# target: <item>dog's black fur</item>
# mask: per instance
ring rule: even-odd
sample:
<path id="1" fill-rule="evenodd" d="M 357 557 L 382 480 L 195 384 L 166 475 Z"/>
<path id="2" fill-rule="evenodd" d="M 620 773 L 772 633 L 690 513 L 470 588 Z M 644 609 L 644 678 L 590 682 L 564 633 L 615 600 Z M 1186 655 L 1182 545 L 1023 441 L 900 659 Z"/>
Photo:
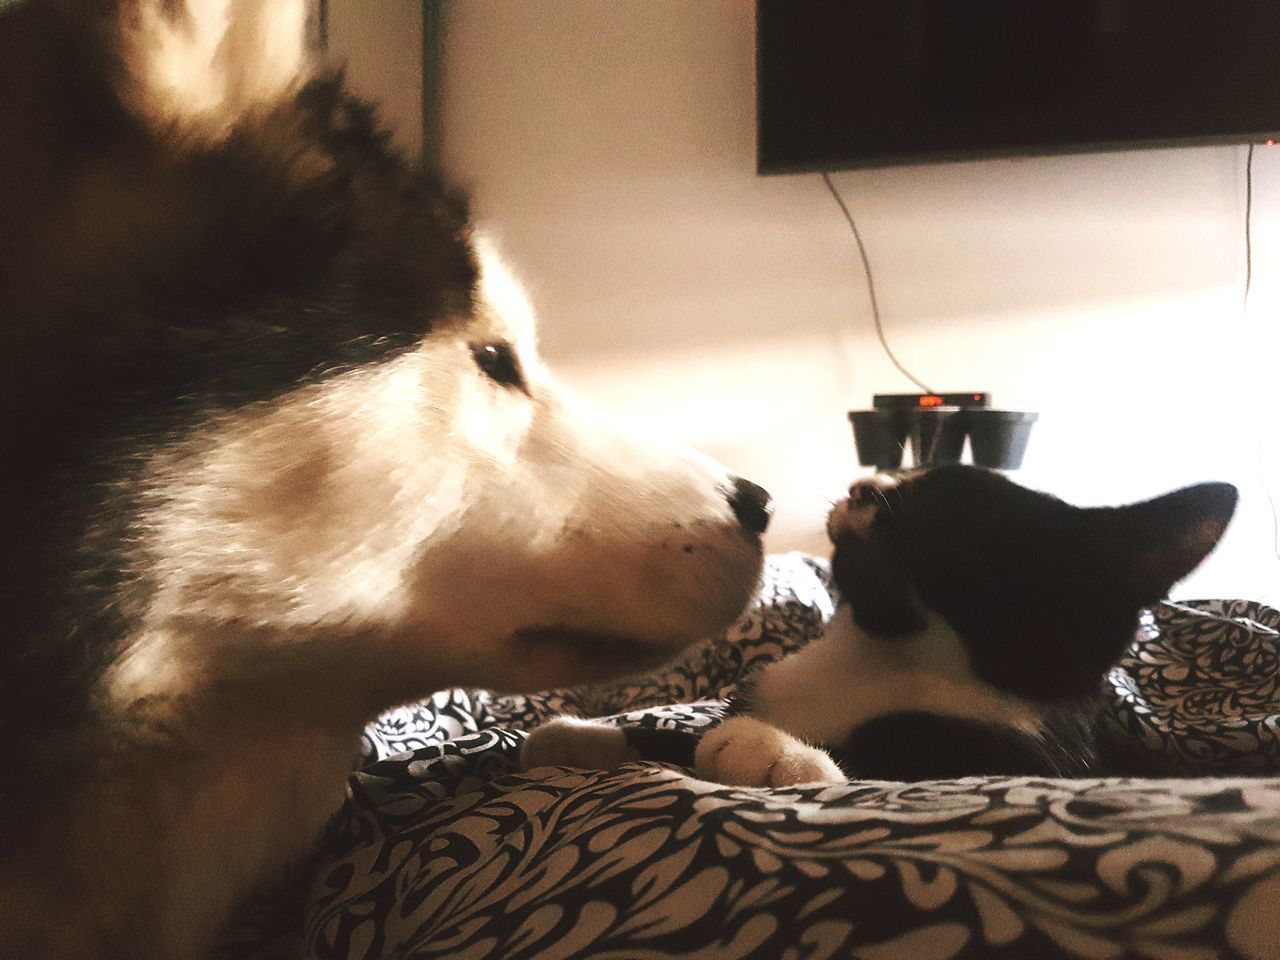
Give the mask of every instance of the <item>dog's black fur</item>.
<path id="1" fill-rule="evenodd" d="M 146 494 L 134 482 L 141 452 L 193 430 L 201 421 L 343 369 L 392 356 L 471 306 L 477 276 L 463 198 L 403 163 L 376 125 L 372 107 L 346 94 L 337 75 L 313 81 L 292 98 L 203 149 L 146 127 L 116 96 L 116 76 L 124 69 L 81 12 L 34 1 L 0 13 L 0 319 L 0 531 L 0 738 L 10 773 L 0 779 L 0 817 L 22 797 L 50 795 L 48 779 L 76 766 L 67 749 L 92 750 L 81 728 L 90 718 L 95 682 L 146 590 L 145 559 L 131 555 L 133 500 Z"/>

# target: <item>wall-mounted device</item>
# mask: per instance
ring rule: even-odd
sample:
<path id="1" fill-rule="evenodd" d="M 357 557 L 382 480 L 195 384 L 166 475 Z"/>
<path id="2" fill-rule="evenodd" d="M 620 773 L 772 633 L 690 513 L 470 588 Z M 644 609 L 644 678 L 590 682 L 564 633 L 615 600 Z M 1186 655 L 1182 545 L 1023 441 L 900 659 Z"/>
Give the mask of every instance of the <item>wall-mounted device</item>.
<path id="1" fill-rule="evenodd" d="M 983 157 L 1190 144 L 1256 142 L 1280 138 L 1280 5 L 1273 0 L 970 0 L 757 0 L 758 166 L 762 173 L 781 173 Z"/>
<path id="2" fill-rule="evenodd" d="M 983 392 L 938 394 L 878 394 L 873 397 L 873 409 L 848 412 L 860 464 L 884 471 L 903 469 L 904 454 L 910 443 L 913 464 L 918 467 L 960 462 L 968 438 L 974 465 L 1011 471 L 1021 466 L 1032 427 L 1038 418 L 1038 413 L 991 409 L 989 395 Z"/>

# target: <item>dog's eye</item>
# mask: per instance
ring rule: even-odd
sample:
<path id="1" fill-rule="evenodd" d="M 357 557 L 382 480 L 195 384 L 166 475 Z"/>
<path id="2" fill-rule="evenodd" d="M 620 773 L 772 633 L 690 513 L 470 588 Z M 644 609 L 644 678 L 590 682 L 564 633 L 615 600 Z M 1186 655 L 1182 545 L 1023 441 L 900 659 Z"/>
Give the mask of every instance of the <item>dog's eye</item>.
<path id="1" fill-rule="evenodd" d="M 518 389 L 527 392 L 527 386 L 519 362 L 509 344 L 501 342 L 473 346 L 472 351 L 477 365 L 482 372 L 496 383 Z"/>

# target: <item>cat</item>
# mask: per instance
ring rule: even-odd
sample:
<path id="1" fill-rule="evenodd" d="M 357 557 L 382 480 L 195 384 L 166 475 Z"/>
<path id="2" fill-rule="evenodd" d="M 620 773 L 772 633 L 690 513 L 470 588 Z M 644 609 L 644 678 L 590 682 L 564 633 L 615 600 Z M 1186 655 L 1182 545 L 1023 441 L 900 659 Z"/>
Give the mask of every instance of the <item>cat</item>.
<path id="1" fill-rule="evenodd" d="M 970 466 L 950 465 L 857 481 L 827 518 L 834 549 L 830 568 L 841 602 L 821 635 L 797 652 L 758 670 L 740 685 L 724 721 L 705 734 L 617 727 L 600 721 L 558 718 L 533 731 L 521 749 L 523 766 L 561 765 L 608 768 L 630 760 L 649 759 L 691 766 L 700 778 L 731 785 L 775 787 L 863 779 L 911 781 L 981 775 L 1081 776 L 1175 774 L 1100 728 L 1101 681 L 1132 641 L 1142 608 L 1159 601 L 1215 548 L 1233 514 L 1239 494 L 1229 483 L 1203 483 L 1124 507 L 1082 508 L 1018 485 L 1001 474 Z"/>

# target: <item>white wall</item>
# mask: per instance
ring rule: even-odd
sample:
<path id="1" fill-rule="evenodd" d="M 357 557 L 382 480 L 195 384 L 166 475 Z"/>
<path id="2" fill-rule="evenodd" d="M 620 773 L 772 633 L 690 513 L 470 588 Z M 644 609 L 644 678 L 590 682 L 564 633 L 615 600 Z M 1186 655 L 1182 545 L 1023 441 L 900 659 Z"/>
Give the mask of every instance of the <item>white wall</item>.
<path id="1" fill-rule="evenodd" d="M 754 4 L 748 0 L 456 0 L 448 5 L 444 87 L 445 167 L 473 190 L 477 214 L 494 230 L 541 311 L 543 351 L 565 379 L 606 408 L 675 433 L 772 490 L 779 505 L 769 547 L 826 552 L 821 526 L 826 506 L 858 474 L 845 414 L 876 392 L 913 389 L 886 360 L 874 335 L 863 277 L 848 228 L 817 175 L 762 178 L 754 174 Z M 1231 479 L 1243 488 L 1242 509 L 1222 548 L 1180 594 L 1280 597 L 1280 563 L 1272 551 L 1272 514 L 1261 479 L 1266 466 L 1280 497 L 1273 386 L 1280 357 L 1274 269 L 1280 201 L 1280 156 L 1261 148 L 1255 158 L 1254 293 L 1247 318 L 1242 308 L 1243 148 L 1210 148 L 942 165 L 842 173 L 835 177 L 868 242 L 888 334 L 899 356 L 935 389 L 989 389 L 998 406 L 1041 411 L 1020 481 L 1082 503 L 1120 502 L 1197 479 Z"/>
<path id="2" fill-rule="evenodd" d="M 407 152 L 417 153 L 422 137 L 422 58 L 423 16 L 421 0 L 380 0 L 376 5 L 363 0 L 326 0 L 328 44 L 337 64 L 346 66 L 350 87 L 362 97 L 380 104 L 380 118 Z"/>

